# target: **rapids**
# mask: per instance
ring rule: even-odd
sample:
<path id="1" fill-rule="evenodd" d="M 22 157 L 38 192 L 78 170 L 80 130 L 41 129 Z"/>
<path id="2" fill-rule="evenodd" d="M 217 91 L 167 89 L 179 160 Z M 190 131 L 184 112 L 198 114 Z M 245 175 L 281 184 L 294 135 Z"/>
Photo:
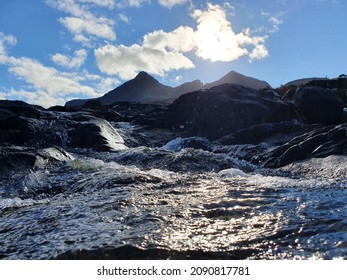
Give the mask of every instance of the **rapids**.
<path id="1" fill-rule="evenodd" d="M 217 146 L 206 150 L 182 147 L 180 143 L 181 139 L 176 139 L 161 147 L 137 147 L 110 153 L 79 149 L 69 151 L 73 159 L 58 166 L 21 173 L 0 181 L 0 259 L 47 259 L 73 255 L 79 252 L 95 252 L 93 258 L 103 258 L 96 255 L 103 248 L 142 250 L 144 258 L 152 257 L 155 252 L 166 252 L 164 258 L 203 258 L 206 253 L 218 258 L 251 259 L 347 259 L 347 156 L 330 156 L 324 159 L 311 159 L 295 163 L 276 169 L 258 168 L 242 157 L 242 150 L 255 148 L 251 146 L 231 146 L 224 150 Z"/>

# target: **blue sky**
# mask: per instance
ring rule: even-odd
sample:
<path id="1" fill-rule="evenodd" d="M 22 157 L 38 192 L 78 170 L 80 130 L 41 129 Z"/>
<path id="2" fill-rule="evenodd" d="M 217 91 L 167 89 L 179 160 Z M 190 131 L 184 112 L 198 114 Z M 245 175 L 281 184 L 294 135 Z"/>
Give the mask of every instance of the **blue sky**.
<path id="1" fill-rule="evenodd" d="M 347 0 L 243 0 L 223 1 L 215 0 L 205 1 L 183 0 L 0 0 L 0 99 L 22 100 L 47 107 L 65 102 L 74 98 L 88 98 L 100 96 L 133 77 L 141 70 L 147 71 L 162 83 L 173 86 L 200 78 L 205 83 L 214 81 L 232 70 L 267 81 L 275 87 L 295 79 L 307 77 L 334 77 L 347 72 Z"/>

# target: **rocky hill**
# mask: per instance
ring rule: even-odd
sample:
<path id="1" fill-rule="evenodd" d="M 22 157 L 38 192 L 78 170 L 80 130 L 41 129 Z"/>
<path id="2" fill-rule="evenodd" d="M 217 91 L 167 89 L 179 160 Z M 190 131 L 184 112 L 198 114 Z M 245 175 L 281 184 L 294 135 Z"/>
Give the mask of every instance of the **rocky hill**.
<path id="1" fill-rule="evenodd" d="M 183 94 L 201 89 L 203 85 L 201 81 L 197 80 L 183 84 L 177 87 L 172 87 L 164 85 L 159 82 L 147 73 L 142 71 L 133 79 L 112 90 L 101 97 L 93 100 L 97 100 L 103 105 L 108 105 L 117 102 L 138 102 L 147 104 L 164 102 L 163 101 L 176 99 Z M 73 100 L 66 103 L 66 107 L 76 107 L 83 106 L 88 100 L 76 99 L 78 100 Z"/>
<path id="2" fill-rule="evenodd" d="M 231 71 L 220 79 L 214 82 L 205 84 L 203 88 L 207 89 L 224 84 L 236 84 L 250 88 L 258 90 L 267 88 L 271 88 L 271 87 L 266 81 L 262 81 L 252 77 L 246 76 L 234 71 Z"/>
<path id="3" fill-rule="evenodd" d="M 255 89 L 257 90 L 271 87 L 268 83 L 251 77 L 245 76 L 234 71 L 232 71 L 217 81 L 203 85 L 203 83 L 199 80 L 188 82 L 176 87 L 172 87 L 164 85 L 157 81 L 157 80 L 147 73 L 142 71 L 133 79 L 128 81 L 99 98 L 93 99 L 78 99 L 67 102 L 65 107 L 80 107 L 91 101 L 96 102 L 101 105 L 108 105 L 117 102 L 136 102 L 148 104 L 155 103 L 160 103 L 174 100 L 184 94 L 202 89 L 207 89 L 224 84 L 236 84 Z"/>

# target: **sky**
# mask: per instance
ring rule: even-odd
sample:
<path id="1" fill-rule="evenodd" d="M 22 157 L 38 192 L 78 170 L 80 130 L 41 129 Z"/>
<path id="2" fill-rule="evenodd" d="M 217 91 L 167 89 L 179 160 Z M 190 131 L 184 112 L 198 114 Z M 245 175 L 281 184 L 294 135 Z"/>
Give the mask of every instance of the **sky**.
<path id="1" fill-rule="evenodd" d="M 6 0 L 0 0 L 0 99 L 19 100 L 43 106 L 64 105 L 66 101 L 77 98 L 93 98 L 98 97 L 136 76 L 140 71 L 146 71 L 163 84 L 173 86 L 198 79 L 205 83 L 213 82 L 233 70 L 245 75 L 267 81 L 271 86 L 276 87 L 296 79 L 311 77 L 323 77 L 334 78 L 347 72 L 347 0 L 211 0 L 207 1 L 185 0 Z"/>

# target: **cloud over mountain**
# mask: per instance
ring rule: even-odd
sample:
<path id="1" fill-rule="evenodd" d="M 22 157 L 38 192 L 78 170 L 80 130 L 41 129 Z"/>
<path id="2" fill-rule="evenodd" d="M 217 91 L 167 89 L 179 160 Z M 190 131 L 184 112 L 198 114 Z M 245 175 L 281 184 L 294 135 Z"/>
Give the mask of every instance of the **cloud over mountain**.
<path id="1" fill-rule="evenodd" d="M 192 17 L 197 21 L 197 30 L 195 31 L 194 38 L 197 50 L 196 51 L 196 55 L 204 59 L 208 59 L 212 61 L 233 61 L 245 55 L 249 55 L 254 50 L 263 50 L 262 52 L 258 51 L 252 55 L 252 58 L 260 59 L 266 56 L 265 47 L 263 44 L 265 42 L 266 36 L 260 37 L 258 36 L 252 37 L 248 29 L 244 32 L 236 34 L 226 16 L 226 14 L 222 7 L 218 5 L 208 4 L 207 10 L 196 10 L 192 13 Z M 250 51 L 248 50 L 254 48 Z"/>
<path id="2" fill-rule="evenodd" d="M 195 68 L 195 66 L 187 53 L 194 52 L 196 56 L 205 60 L 229 62 L 244 56 L 248 55 L 250 60 L 261 59 L 268 56 L 268 51 L 264 44 L 267 36 L 251 36 L 249 29 L 237 34 L 233 30 L 231 24 L 227 19 L 226 13 L 222 7 L 218 5 L 208 4 L 207 10 L 194 10 L 190 16 L 197 22 L 196 30 L 188 26 L 181 26 L 170 32 L 166 32 L 162 30 L 158 30 L 145 34 L 140 44 L 134 44 L 130 46 L 120 45 L 106 45 L 95 50 L 95 59 L 100 70 L 105 73 L 111 75 L 117 75 L 122 79 L 129 79 L 133 77 L 141 70 L 164 77 L 168 72 L 174 70 Z"/>
<path id="3" fill-rule="evenodd" d="M 117 46 L 107 45 L 95 50 L 95 56 L 99 69 L 103 72 L 110 75 L 118 75 L 122 80 L 133 78 L 138 72 L 142 70 L 156 75 L 163 76 L 168 72 L 173 70 L 194 68 L 194 64 L 186 57 L 181 52 L 169 51 L 162 49 L 151 48 L 143 45 L 134 44 L 129 47 L 122 45 Z"/>
<path id="4" fill-rule="evenodd" d="M 121 81 L 133 79 L 141 70 L 162 77 L 167 81 L 183 81 L 188 79 L 185 73 L 179 71 L 197 68 L 202 60 L 224 62 L 230 62 L 245 56 L 251 61 L 269 56 L 266 44 L 267 36 L 256 36 L 247 28 L 237 32 L 230 20 L 237 14 L 237 9 L 227 3 L 221 4 L 201 3 L 193 7 L 192 0 L 45 0 L 38 4 L 44 13 L 49 6 L 56 17 L 45 19 L 56 28 L 50 36 L 33 37 L 30 41 L 24 36 L 10 30 L 17 37 L 0 33 L 0 65 L 5 67 L 9 77 L 17 82 L 16 86 L 0 85 L 1 98 L 21 98 L 28 102 L 45 106 L 64 103 L 71 98 L 83 98 L 98 97 L 118 85 Z M 166 22 L 160 18 L 160 23 L 150 17 L 162 17 L 161 13 L 170 16 L 176 13 L 178 17 Z M 282 21 L 267 14 L 270 24 L 279 26 Z M 17 45 L 10 51 L 9 46 Z M 49 46 L 45 50 L 43 46 Z"/>

